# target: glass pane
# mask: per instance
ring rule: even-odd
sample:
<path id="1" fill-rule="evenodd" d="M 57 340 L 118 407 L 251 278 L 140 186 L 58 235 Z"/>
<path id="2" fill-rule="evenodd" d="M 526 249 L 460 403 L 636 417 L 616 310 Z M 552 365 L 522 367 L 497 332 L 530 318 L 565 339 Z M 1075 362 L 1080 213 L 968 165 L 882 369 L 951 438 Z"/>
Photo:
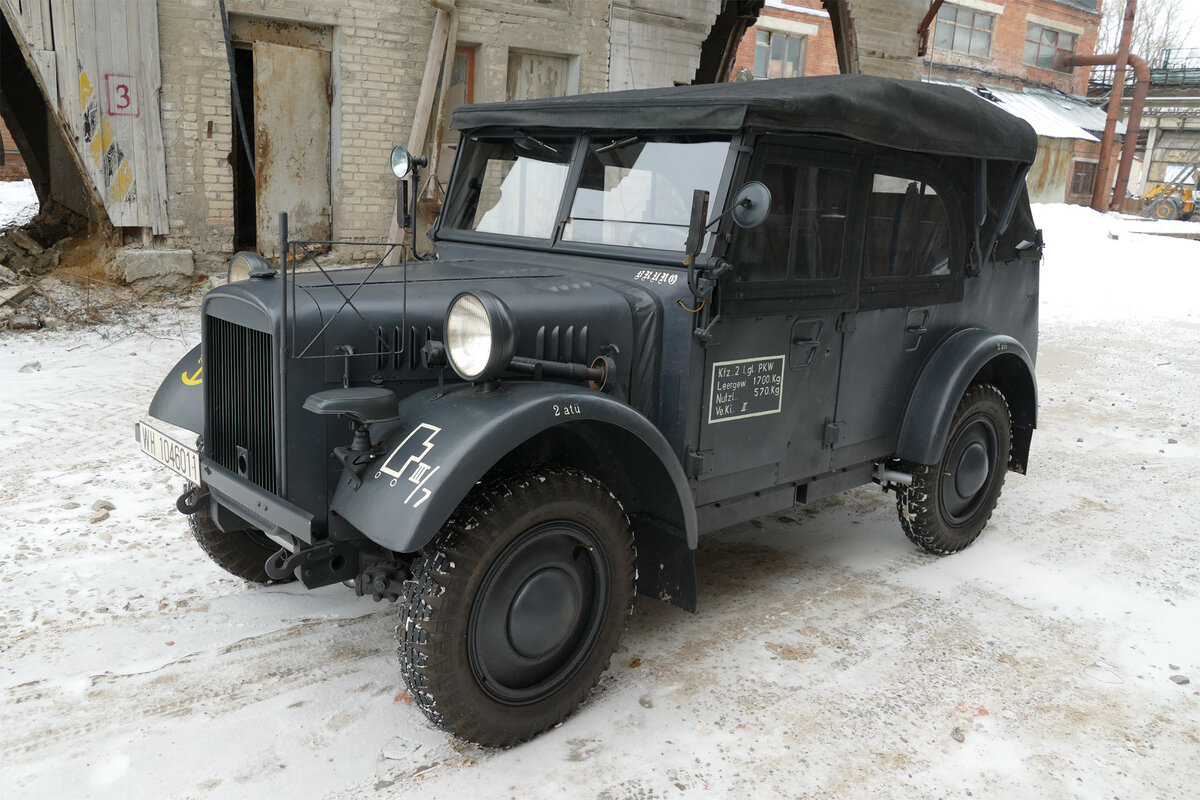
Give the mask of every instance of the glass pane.
<path id="1" fill-rule="evenodd" d="M 971 33 L 970 55 L 975 56 L 986 57 L 989 51 L 991 34 L 983 31 L 975 30 Z"/>
<path id="2" fill-rule="evenodd" d="M 1059 48 L 1064 50 L 1073 52 L 1075 48 L 1075 42 L 1076 36 L 1073 34 L 1061 34 L 1058 43 Z"/>
<path id="3" fill-rule="evenodd" d="M 976 27 L 982 30 L 990 31 L 993 29 L 994 17 L 990 15 L 976 13 Z"/>
<path id="4" fill-rule="evenodd" d="M 877 278 L 898 278 L 950 274 L 950 246 L 948 221 L 944 203 L 933 188 L 917 180 L 887 175 L 876 175 L 869 204 L 864 256 L 866 275 Z"/>
<path id="5" fill-rule="evenodd" d="M 764 78 L 767 76 L 769 57 L 769 45 L 761 40 L 756 44 L 755 51 L 755 56 L 753 72 L 754 76 L 760 78 Z"/>
<path id="6" fill-rule="evenodd" d="M 802 75 L 801 62 L 803 39 L 799 37 L 788 37 L 787 44 L 787 65 L 785 77 L 792 77 Z"/>
<path id="7" fill-rule="evenodd" d="M 1036 42 L 1026 42 L 1025 44 L 1022 62 L 1028 65 L 1036 65 L 1038 46 Z"/>
<path id="8" fill-rule="evenodd" d="M 1049 45 L 1055 45 L 1057 42 L 1058 35 L 1056 31 L 1047 29 L 1043 29 L 1041 39 L 1041 43 Z"/>
<path id="9" fill-rule="evenodd" d="M 850 182 L 848 171 L 776 161 L 761 164 L 754 177 L 767 185 L 771 193 L 771 206 L 765 221 L 755 229 L 736 229 L 732 258 L 736 266 L 736 280 L 744 282 L 836 279 L 841 273 Z"/>
<path id="10" fill-rule="evenodd" d="M 1037 66 L 1046 69 L 1052 69 L 1053 67 L 1054 57 L 1055 51 L 1052 49 L 1043 49 L 1038 50 Z"/>
<path id="11" fill-rule="evenodd" d="M 548 139 L 540 142 L 525 137 L 516 139 L 486 140 L 463 140 L 467 148 L 456 184 L 451 193 L 452 206 L 447 209 L 448 224 L 461 229 L 547 239 L 551 236 L 566 180 L 569 161 L 574 144 L 571 139 Z"/>
<path id="12" fill-rule="evenodd" d="M 949 49 L 952 43 L 954 27 L 944 22 L 939 22 L 934 33 L 934 42 L 933 47 L 941 49 Z"/>
<path id="13" fill-rule="evenodd" d="M 635 138 L 614 144 L 609 141 L 593 142 L 585 159 L 583 170 L 563 235 L 564 240 L 678 251 L 684 250 L 694 189 L 703 189 L 714 198 L 729 147 L 728 141 L 689 142 L 667 139 L 644 141 Z M 719 212 L 713 206 L 712 217 Z"/>
<path id="14" fill-rule="evenodd" d="M 954 43 L 952 49 L 957 52 L 967 53 L 969 49 L 970 33 L 970 28 L 960 27 L 955 27 Z"/>
<path id="15" fill-rule="evenodd" d="M 937 19 L 940 21 L 943 20 L 953 22 L 956 14 L 956 9 L 954 6 L 944 5 L 938 11 Z"/>

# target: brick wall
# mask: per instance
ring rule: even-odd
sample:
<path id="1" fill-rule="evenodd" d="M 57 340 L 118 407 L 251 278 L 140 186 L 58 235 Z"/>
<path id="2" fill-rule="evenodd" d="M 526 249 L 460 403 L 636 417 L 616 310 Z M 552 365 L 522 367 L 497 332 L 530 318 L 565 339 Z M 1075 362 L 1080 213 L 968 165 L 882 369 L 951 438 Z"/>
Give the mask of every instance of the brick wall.
<path id="1" fill-rule="evenodd" d="M 1007 0 L 1003 3 L 980 0 L 957 0 L 953 5 L 990 15 L 994 19 L 991 45 L 987 56 L 972 56 L 934 45 L 936 41 L 936 21 L 931 32 L 931 47 L 925 61 L 925 71 L 936 79 L 965 80 L 974 83 L 984 82 L 1018 88 L 1031 85 L 1050 86 L 1067 92 L 1081 95 L 1086 93 L 1088 69 L 1078 69 L 1068 73 L 1028 66 L 1022 62 L 1027 32 L 1031 23 L 1077 35 L 1074 53 L 1086 55 L 1094 53 L 1100 16 L 1099 11 L 1088 11 L 1081 8 L 1086 2 L 1059 2 L 1055 0 Z"/>
<path id="2" fill-rule="evenodd" d="M 744 78 L 753 74 L 756 44 L 759 30 L 769 30 L 791 36 L 801 35 L 806 37 L 803 75 L 817 75 L 838 74 L 839 68 L 832 28 L 828 13 L 823 9 L 821 0 L 789 0 L 784 7 L 770 5 L 763 8 L 758 23 L 748 29 L 740 41 L 730 79 L 735 81 L 741 72 Z"/>
<path id="3" fill-rule="evenodd" d="M 29 177 L 23 158 L 6 126 L 0 120 L 0 146 L 3 150 L 3 157 L 0 161 L 0 181 L 15 181 L 25 179 Z"/>
<path id="4" fill-rule="evenodd" d="M 229 0 L 229 14 L 307 23 L 331 28 L 332 137 L 334 143 L 330 167 L 332 206 L 331 226 L 333 239 L 379 240 L 386 236 L 395 201 L 395 180 L 388 168 L 388 154 L 394 144 L 407 144 L 436 11 L 426 2 L 407 0 Z M 200 268 L 216 268 L 232 251 L 234 228 L 234 180 L 229 158 L 234 144 L 229 75 L 217 4 L 203 0 L 159 0 L 163 87 L 161 95 L 168 186 L 169 246 L 193 249 Z M 458 43 L 477 46 L 475 102 L 505 99 L 509 49 L 571 56 L 579 92 L 603 91 L 607 86 L 609 0 L 459 0 Z"/>

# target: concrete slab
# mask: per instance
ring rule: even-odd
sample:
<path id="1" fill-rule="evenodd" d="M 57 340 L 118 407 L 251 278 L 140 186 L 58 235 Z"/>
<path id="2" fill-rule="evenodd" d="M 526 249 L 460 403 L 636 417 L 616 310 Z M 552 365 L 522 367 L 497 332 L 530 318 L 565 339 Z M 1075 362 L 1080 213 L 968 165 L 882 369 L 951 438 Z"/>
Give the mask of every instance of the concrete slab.
<path id="1" fill-rule="evenodd" d="M 118 251 L 112 267 L 108 270 L 110 278 L 130 284 L 140 281 L 168 279 L 192 276 L 194 272 L 194 264 L 193 251 L 186 249 L 159 249 L 125 248 Z"/>

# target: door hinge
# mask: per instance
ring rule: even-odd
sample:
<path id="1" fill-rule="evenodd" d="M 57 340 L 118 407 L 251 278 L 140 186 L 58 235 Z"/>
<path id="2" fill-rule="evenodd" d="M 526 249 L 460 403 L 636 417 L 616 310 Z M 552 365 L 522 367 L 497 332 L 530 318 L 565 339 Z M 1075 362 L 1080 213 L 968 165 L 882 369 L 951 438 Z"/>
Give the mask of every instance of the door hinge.
<path id="1" fill-rule="evenodd" d="M 706 458 L 713 451 L 698 451 L 689 445 L 685 450 L 684 467 L 686 476 L 690 478 L 700 476 L 704 471 L 704 467 Z"/>
<path id="2" fill-rule="evenodd" d="M 856 312 L 844 312 L 839 316 L 837 324 L 837 331 L 845 333 L 851 333 L 856 330 L 857 316 Z"/>
<path id="3" fill-rule="evenodd" d="M 823 445 L 824 448 L 832 448 L 840 439 L 842 426 L 845 424 L 844 421 L 837 421 L 827 418 L 825 426 Z"/>

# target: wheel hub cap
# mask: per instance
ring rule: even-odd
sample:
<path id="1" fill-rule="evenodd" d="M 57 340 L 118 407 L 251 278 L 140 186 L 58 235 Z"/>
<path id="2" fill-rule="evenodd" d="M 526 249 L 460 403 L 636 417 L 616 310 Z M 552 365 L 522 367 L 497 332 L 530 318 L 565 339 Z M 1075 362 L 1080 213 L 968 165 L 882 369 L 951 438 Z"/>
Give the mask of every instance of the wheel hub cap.
<path id="1" fill-rule="evenodd" d="M 961 457 L 954 477 L 956 490 L 959 496 L 964 499 L 972 497 L 982 488 L 987 478 L 989 467 L 989 461 L 986 448 L 980 442 L 972 442 L 964 451 Z"/>
<path id="2" fill-rule="evenodd" d="M 581 596 L 577 585 L 562 569 L 546 568 L 533 574 L 517 592 L 508 614 L 508 637 L 513 649 L 522 656 L 532 659 L 539 658 L 562 646 L 575 629 L 579 618 Z"/>

